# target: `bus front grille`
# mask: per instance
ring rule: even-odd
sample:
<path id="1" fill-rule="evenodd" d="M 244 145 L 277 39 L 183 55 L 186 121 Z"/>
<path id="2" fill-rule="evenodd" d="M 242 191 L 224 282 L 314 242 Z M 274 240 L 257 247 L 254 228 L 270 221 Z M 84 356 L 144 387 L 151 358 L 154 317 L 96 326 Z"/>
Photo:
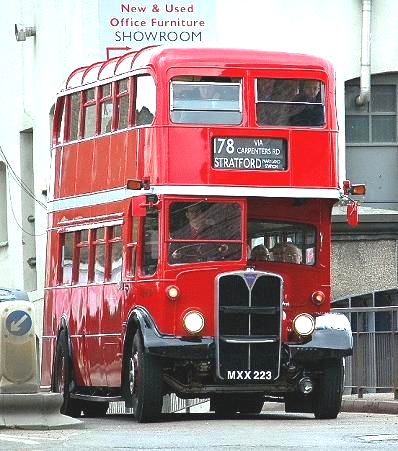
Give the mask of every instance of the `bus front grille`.
<path id="1" fill-rule="evenodd" d="M 281 277 L 275 274 L 250 271 L 220 274 L 216 279 L 217 309 L 217 316 L 216 320 L 217 332 L 216 340 L 217 376 L 225 380 L 241 382 L 258 382 L 263 383 L 275 380 L 279 377 L 280 363 L 281 335 L 281 312 L 283 283 Z"/>

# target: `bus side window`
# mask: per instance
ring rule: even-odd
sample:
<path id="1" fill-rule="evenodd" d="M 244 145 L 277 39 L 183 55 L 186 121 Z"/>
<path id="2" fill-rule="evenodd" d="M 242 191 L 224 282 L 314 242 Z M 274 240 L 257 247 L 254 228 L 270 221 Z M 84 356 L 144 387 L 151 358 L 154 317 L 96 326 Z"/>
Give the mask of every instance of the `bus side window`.
<path id="1" fill-rule="evenodd" d="M 71 284 L 72 280 L 73 258 L 73 247 L 74 239 L 73 241 L 74 234 L 73 232 L 70 232 L 62 234 L 62 241 L 61 262 L 62 274 L 59 278 L 62 284 Z"/>
<path id="2" fill-rule="evenodd" d="M 151 124 L 154 118 L 156 106 L 156 87 L 153 78 L 150 76 L 139 76 L 136 80 L 136 103 L 135 101 L 136 110 L 135 125 L 142 125 Z"/>
<path id="3" fill-rule="evenodd" d="M 142 272 L 145 275 L 152 275 L 156 272 L 158 263 L 159 252 L 158 233 L 158 210 L 154 208 L 149 208 L 146 215 L 144 219 L 143 241 Z"/>
<path id="4" fill-rule="evenodd" d="M 138 218 L 133 216 L 132 220 L 132 224 L 130 234 L 129 241 L 127 245 L 127 271 L 128 275 L 133 276 L 136 271 L 135 265 L 136 267 L 136 250 L 137 246 L 138 228 Z"/>
<path id="5" fill-rule="evenodd" d="M 117 107 L 117 130 L 126 129 L 128 126 L 129 106 L 129 89 L 128 91 L 129 83 L 129 79 L 124 79 L 117 82 L 117 93 L 116 97 L 117 99 L 116 103 Z"/>
<path id="6" fill-rule="evenodd" d="M 84 103 L 83 107 L 84 115 L 84 133 L 83 137 L 85 138 L 94 136 L 96 132 L 96 110 L 95 89 L 91 88 L 83 92 L 84 98 Z"/>
<path id="7" fill-rule="evenodd" d="M 78 283 L 86 284 L 88 281 L 88 259 L 89 255 L 88 248 L 88 230 L 81 230 L 79 234 L 79 241 L 77 245 L 79 257 L 78 281 Z"/>
<path id="8" fill-rule="evenodd" d="M 104 231 L 103 227 L 95 230 L 94 249 L 94 256 L 95 254 L 94 263 L 94 273 L 93 280 L 98 283 L 104 281 L 105 263 L 105 248 Z"/>
<path id="9" fill-rule="evenodd" d="M 80 115 L 81 93 L 77 92 L 69 96 L 69 113 L 70 117 L 69 122 L 69 127 L 68 140 L 70 141 L 77 140 L 79 136 L 80 122 Z"/>
<path id="10" fill-rule="evenodd" d="M 110 132 L 112 128 L 112 115 L 113 111 L 112 96 L 112 83 L 105 84 L 101 88 L 100 111 L 101 116 L 100 123 L 100 132 L 101 134 Z"/>
<path id="11" fill-rule="evenodd" d="M 121 230 L 121 226 L 117 225 L 112 228 L 112 235 L 111 233 L 112 238 L 110 242 L 110 246 L 111 252 L 110 250 L 111 262 L 111 282 L 117 282 L 121 280 L 122 268 L 122 245 Z"/>

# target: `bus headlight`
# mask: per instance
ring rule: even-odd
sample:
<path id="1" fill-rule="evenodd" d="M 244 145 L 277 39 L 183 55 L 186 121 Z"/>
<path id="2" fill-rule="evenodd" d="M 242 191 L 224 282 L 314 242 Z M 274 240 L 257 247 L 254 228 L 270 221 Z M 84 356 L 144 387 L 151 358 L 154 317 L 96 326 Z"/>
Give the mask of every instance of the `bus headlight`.
<path id="1" fill-rule="evenodd" d="M 189 333 L 192 334 L 197 334 L 199 333 L 203 330 L 205 323 L 204 317 L 200 312 L 196 311 L 189 311 L 184 315 L 183 322 L 184 329 Z"/>
<path id="2" fill-rule="evenodd" d="M 305 336 L 311 335 L 314 330 L 315 326 L 315 323 L 314 318 L 310 315 L 306 313 L 304 313 L 297 315 L 294 319 L 292 324 L 293 328 L 293 329 L 298 335 Z"/>

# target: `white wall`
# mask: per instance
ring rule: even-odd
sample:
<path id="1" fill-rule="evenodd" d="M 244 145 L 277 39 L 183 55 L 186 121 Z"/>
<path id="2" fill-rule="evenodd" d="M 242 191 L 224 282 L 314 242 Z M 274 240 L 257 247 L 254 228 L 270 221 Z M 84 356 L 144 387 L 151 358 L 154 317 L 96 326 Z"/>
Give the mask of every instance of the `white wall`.
<path id="1" fill-rule="evenodd" d="M 1 0 L 0 33 L 2 69 L 0 73 L 0 106 L 0 144 L 15 171 L 20 174 L 20 131 L 33 128 L 33 149 L 36 196 L 44 201 L 41 191 L 48 181 L 50 137 L 49 115 L 59 86 L 69 73 L 76 67 L 88 64 L 103 58 L 104 52 L 99 47 L 100 29 L 97 0 Z M 316 54 L 331 59 L 337 70 L 337 88 L 340 130 L 341 168 L 341 178 L 344 174 L 344 81 L 360 75 L 361 15 L 361 0 L 213 0 L 217 18 L 218 45 L 248 47 Z M 398 70 L 398 3 L 394 0 L 373 0 L 372 35 L 372 67 L 374 73 Z M 0 285 L 23 288 L 22 253 L 22 233 L 15 221 L 8 205 L 9 244 L 7 248 L 0 248 Z M 38 290 L 30 296 L 36 300 L 42 297 L 44 281 L 45 240 L 46 217 L 43 209 L 36 204 L 35 229 L 38 236 L 36 241 Z M 37 28 L 37 36 L 18 43 L 14 35 L 14 24 L 19 22 Z M 9 181 L 13 197 L 12 204 L 17 220 L 21 221 L 21 195 L 14 181 Z M 187 5 L 194 1 L 187 0 Z"/>

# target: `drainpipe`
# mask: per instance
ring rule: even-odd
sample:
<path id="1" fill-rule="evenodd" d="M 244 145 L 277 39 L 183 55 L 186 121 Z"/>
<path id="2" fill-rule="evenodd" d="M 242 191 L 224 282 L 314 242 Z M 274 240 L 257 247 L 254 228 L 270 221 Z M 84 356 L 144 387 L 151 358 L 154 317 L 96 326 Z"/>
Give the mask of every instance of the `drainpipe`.
<path id="1" fill-rule="evenodd" d="M 357 105 L 361 106 L 369 102 L 371 89 L 371 66 L 370 62 L 371 44 L 371 12 L 372 0 L 362 0 L 362 21 L 361 64 L 360 89 L 360 93 L 355 100 Z"/>

